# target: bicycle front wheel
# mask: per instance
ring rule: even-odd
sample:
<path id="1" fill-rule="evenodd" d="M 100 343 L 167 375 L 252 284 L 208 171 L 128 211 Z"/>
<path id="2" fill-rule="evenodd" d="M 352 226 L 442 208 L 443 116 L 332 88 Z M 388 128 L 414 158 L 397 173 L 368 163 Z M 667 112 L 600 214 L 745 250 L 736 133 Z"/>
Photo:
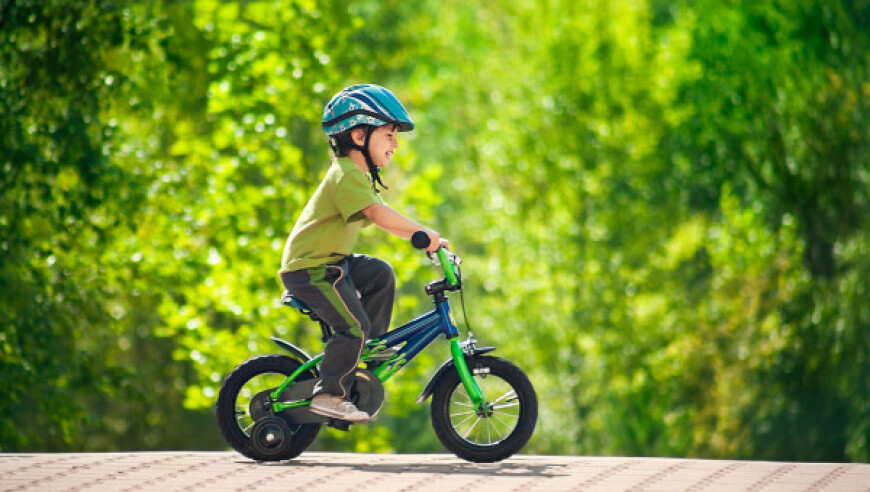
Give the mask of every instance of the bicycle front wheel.
<path id="1" fill-rule="evenodd" d="M 448 373 L 437 382 L 434 390 L 431 411 L 431 422 L 438 438 L 446 448 L 461 458 L 474 462 L 496 462 L 507 458 L 520 450 L 532 436 L 537 422 L 537 398 L 533 386 L 521 369 L 506 360 L 494 357 L 481 356 L 467 359 L 469 368 L 487 401 L 485 408 L 476 409 L 455 371 Z"/>

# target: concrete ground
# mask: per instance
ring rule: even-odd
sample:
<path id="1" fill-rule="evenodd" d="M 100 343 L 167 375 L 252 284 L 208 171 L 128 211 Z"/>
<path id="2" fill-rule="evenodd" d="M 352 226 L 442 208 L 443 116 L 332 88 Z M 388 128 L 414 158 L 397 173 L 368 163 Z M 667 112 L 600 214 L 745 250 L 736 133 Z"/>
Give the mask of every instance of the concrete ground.
<path id="1" fill-rule="evenodd" d="M 0 491 L 246 491 L 274 490 L 279 491 L 458 491 L 462 490 L 544 492 L 569 491 L 699 491 L 870 492 L 870 464 L 801 463 L 680 459 L 519 455 L 498 464 L 472 464 L 446 454 L 427 455 L 355 454 L 310 452 L 292 461 L 260 465 L 232 452 L 142 452 L 125 453 L 0 454 Z"/>

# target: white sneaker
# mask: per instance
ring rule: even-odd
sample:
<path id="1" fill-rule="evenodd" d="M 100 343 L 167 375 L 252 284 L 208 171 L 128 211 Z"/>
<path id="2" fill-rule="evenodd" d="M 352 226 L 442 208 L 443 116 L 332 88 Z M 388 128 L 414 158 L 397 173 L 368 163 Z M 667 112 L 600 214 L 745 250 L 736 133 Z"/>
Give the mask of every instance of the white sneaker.
<path id="1" fill-rule="evenodd" d="M 352 403 L 336 395 L 322 393 L 315 396 L 310 403 L 310 408 L 311 412 L 316 414 L 352 422 L 363 422 L 367 421 L 371 418 L 368 413 L 360 410 Z"/>

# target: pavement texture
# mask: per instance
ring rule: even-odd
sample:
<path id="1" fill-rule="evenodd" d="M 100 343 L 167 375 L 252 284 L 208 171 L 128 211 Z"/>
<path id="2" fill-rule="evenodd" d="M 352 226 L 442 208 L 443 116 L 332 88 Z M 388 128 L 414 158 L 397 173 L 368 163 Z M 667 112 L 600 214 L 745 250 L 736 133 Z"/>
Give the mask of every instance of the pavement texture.
<path id="1" fill-rule="evenodd" d="M 294 460 L 267 464 L 256 463 L 232 452 L 149 452 L 133 453 L 0 454 L 0 491 L 254 491 L 265 490 L 288 491 L 466 491 L 649 491 L 705 491 L 870 492 L 870 464 L 800 463 L 685 459 L 554 456 L 517 456 L 497 464 L 476 464 L 463 461 L 451 455 L 306 453 Z"/>

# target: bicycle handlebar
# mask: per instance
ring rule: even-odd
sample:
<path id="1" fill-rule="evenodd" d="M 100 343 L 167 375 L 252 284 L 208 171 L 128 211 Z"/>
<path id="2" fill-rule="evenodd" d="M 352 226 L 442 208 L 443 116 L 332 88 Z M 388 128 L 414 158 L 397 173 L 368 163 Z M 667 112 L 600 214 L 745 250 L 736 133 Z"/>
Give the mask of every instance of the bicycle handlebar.
<path id="1" fill-rule="evenodd" d="M 448 283 L 451 286 L 457 286 L 459 283 L 459 279 L 456 273 L 454 261 L 449 260 L 445 247 L 439 247 L 439 249 L 435 252 L 437 256 Z M 411 243 L 414 248 L 419 249 L 425 249 L 429 247 L 431 243 L 429 235 L 422 231 L 416 231 L 411 238 Z"/>
<path id="2" fill-rule="evenodd" d="M 428 235 L 423 231 L 414 232 L 410 239 L 412 246 L 417 249 L 423 249 L 427 248 L 431 244 L 431 240 Z"/>

